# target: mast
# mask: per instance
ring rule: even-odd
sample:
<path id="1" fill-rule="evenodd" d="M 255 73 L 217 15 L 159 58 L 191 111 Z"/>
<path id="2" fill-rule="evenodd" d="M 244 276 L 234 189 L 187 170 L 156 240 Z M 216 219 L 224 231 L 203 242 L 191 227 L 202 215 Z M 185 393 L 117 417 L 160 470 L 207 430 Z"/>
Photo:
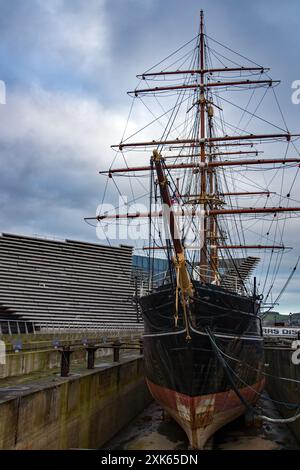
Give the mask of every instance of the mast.
<path id="1" fill-rule="evenodd" d="M 189 315 L 191 297 L 193 297 L 194 291 L 187 265 L 185 257 L 185 253 L 173 208 L 167 180 L 162 164 L 162 159 L 158 150 L 154 150 L 152 160 L 155 166 L 163 207 L 163 217 L 167 219 L 167 223 L 169 227 L 170 235 L 175 253 L 175 256 L 173 260 L 176 272 L 176 290 L 175 313 L 175 324 L 177 324 L 178 318 L 178 300 L 180 295 L 186 329 L 186 339 L 190 340 L 188 315 Z"/>
<path id="2" fill-rule="evenodd" d="M 284 245 L 248 245 L 245 240 L 240 240 L 238 229 L 236 228 L 239 243 L 229 237 L 230 244 L 226 244 L 226 236 L 222 228 L 232 216 L 275 216 L 286 213 L 291 216 L 300 213 L 300 207 L 281 207 L 281 198 L 277 207 L 269 207 L 270 199 L 259 207 L 244 207 L 226 198 L 233 196 L 269 196 L 278 193 L 257 185 L 252 185 L 255 190 L 247 191 L 242 187 L 229 186 L 223 187 L 223 178 L 218 178 L 219 170 L 224 168 L 224 180 L 227 168 L 236 173 L 240 168 L 251 169 L 259 165 L 270 170 L 300 167 L 300 157 L 287 157 L 287 153 L 280 158 L 267 154 L 266 158 L 260 158 L 258 154 L 265 153 L 257 146 L 265 143 L 292 142 L 300 136 L 275 125 L 276 129 L 273 134 L 263 130 L 256 134 L 244 130 L 229 125 L 229 135 L 224 127 L 218 128 L 218 113 L 215 109 L 223 110 L 213 98 L 216 94 L 238 88 L 243 90 L 274 87 L 279 81 L 262 76 L 270 69 L 263 67 L 251 67 L 236 66 L 212 68 L 207 59 L 209 52 L 209 43 L 204 30 L 204 12 L 200 11 L 200 31 L 193 47 L 193 54 L 190 68 L 185 69 L 152 71 L 137 76 L 148 84 L 127 93 L 132 96 L 141 98 L 145 96 L 157 100 L 157 96 L 168 98 L 176 94 L 182 98 L 181 102 L 141 129 L 142 130 L 171 112 L 169 123 L 161 137 L 135 142 L 131 140 L 138 132 L 124 139 L 117 145 L 110 146 L 123 155 L 137 157 L 136 151 L 140 150 L 141 163 L 127 164 L 123 168 L 114 167 L 99 173 L 106 174 L 111 178 L 129 173 L 155 171 L 157 180 L 152 182 L 155 188 L 159 188 L 163 209 L 146 212 L 131 212 L 128 208 L 125 214 L 115 214 L 103 213 L 85 220 L 109 220 L 165 217 L 167 207 L 168 217 L 167 224 L 169 228 L 171 244 L 167 242 L 166 246 L 143 247 L 147 250 L 172 249 L 177 279 L 177 297 L 179 285 L 186 309 L 193 294 L 192 275 L 187 266 L 188 249 L 197 249 L 196 258 L 202 282 L 219 282 L 218 261 L 221 250 L 241 250 L 245 249 L 284 250 Z M 193 224 L 193 247 L 186 244 L 186 232 L 180 233 L 177 217 L 198 217 L 198 220 L 187 220 L 186 228 Z M 187 100 L 187 120 L 182 132 L 182 123 L 176 127 L 177 109 Z M 154 151 L 150 165 L 144 163 L 143 159 L 149 148 Z M 183 178 L 180 189 L 178 175 Z M 162 83 L 169 80 L 174 81 L 170 85 Z M 172 197 L 173 191 L 182 199 Z M 253 112 L 253 116 L 268 122 Z M 148 78 L 154 81 L 154 85 L 149 84 Z M 157 83 L 161 82 L 161 86 L 153 86 Z M 219 77 L 213 74 L 220 73 Z"/>
<path id="3" fill-rule="evenodd" d="M 163 207 L 163 217 L 167 218 L 167 223 L 169 227 L 171 237 L 175 253 L 175 258 L 174 263 L 177 269 L 178 269 L 180 285 L 184 298 L 193 294 L 193 287 L 191 282 L 189 273 L 187 268 L 183 244 L 182 243 L 181 238 L 176 219 L 173 209 L 171 197 L 169 192 L 168 183 L 162 164 L 162 158 L 160 154 L 157 150 L 154 150 L 152 159 L 155 166 Z"/>
<path id="4" fill-rule="evenodd" d="M 218 229 L 217 216 L 209 218 L 209 237 L 207 241 L 209 241 L 210 249 L 210 265 L 209 278 L 210 282 L 218 283 L 219 279 L 218 272 Z M 217 184 L 217 180 L 215 172 L 213 165 L 213 161 L 216 157 L 213 151 L 212 147 L 209 147 L 209 158 L 208 165 L 210 165 L 210 168 L 208 168 L 209 186 L 209 202 L 211 210 L 217 206 L 218 202 L 222 204 L 223 200 L 219 199 L 220 195 L 217 196 L 218 192 Z M 213 116 L 214 112 L 212 104 L 209 104 L 207 110 L 208 120 L 209 136 L 211 139 L 213 132 Z"/>
<path id="5" fill-rule="evenodd" d="M 201 166 L 204 166 L 206 162 L 205 149 L 205 112 L 206 102 L 204 93 L 205 91 L 204 86 L 200 86 L 200 91 L 199 101 L 200 111 L 200 162 Z M 203 224 L 201 236 L 202 240 L 200 255 L 200 273 L 203 280 L 206 281 L 207 277 L 207 219 L 203 217 Z M 200 73 L 200 84 L 204 84 L 205 53 L 204 48 L 204 14 L 202 9 L 200 15 L 200 34 L 199 51 Z M 200 200 L 203 204 L 205 212 L 207 208 L 206 179 L 206 170 L 202 167 L 200 175 Z"/>

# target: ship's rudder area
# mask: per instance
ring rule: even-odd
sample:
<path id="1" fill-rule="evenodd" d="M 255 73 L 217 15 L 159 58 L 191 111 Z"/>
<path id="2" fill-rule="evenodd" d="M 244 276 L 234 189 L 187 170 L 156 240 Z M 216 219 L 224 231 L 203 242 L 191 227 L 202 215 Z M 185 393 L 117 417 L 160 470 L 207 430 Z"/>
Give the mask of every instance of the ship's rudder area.
<path id="1" fill-rule="evenodd" d="M 185 431 L 192 449 L 204 449 L 207 442 L 219 429 L 245 413 L 246 409 L 237 396 L 232 390 L 195 397 L 191 397 L 177 392 L 168 388 L 159 386 L 148 380 L 147 382 L 152 395 L 157 402 L 162 406 Z M 246 387 L 239 390 L 245 400 L 253 401 L 253 393 L 260 393 L 265 385 L 262 379 L 250 389 Z"/>

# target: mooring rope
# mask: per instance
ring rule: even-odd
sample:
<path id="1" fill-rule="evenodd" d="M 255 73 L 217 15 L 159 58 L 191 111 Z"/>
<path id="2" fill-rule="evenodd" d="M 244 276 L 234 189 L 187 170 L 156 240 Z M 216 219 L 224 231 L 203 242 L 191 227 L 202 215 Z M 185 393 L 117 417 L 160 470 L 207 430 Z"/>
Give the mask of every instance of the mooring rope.
<path id="1" fill-rule="evenodd" d="M 217 345 L 214 340 L 213 335 L 208 327 L 206 330 L 214 351 L 223 368 L 228 379 L 234 391 L 244 406 L 248 409 L 255 415 L 259 418 L 265 421 L 273 423 L 289 423 L 294 422 L 300 418 L 300 413 L 298 413 L 292 417 L 288 418 L 274 418 L 262 415 L 246 400 L 237 388 L 231 373 L 230 374 L 229 368 L 234 374 L 234 372 L 228 365 L 224 359 Z M 262 397 L 262 394 L 251 387 L 238 377 L 240 381 L 256 392 L 258 395 Z M 300 403 L 297 408 L 300 409 Z"/>

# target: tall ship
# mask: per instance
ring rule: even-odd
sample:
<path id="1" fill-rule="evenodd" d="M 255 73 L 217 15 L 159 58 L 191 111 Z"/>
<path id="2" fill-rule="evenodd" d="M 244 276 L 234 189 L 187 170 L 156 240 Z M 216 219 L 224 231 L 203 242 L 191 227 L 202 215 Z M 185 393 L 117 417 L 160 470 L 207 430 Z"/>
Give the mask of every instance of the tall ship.
<path id="1" fill-rule="evenodd" d="M 261 316 L 275 305 L 282 292 L 278 276 L 281 264 L 291 251 L 284 243 L 284 234 L 288 226 L 287 219 L 297 217 L 300 205 L 293 195 L 300 159 L 296 144 L 299 135 L 291 133 L 287 128 L 275 90 L 279 82 L 272 79 L 267 68 L 254 62 L 208 35 L 201 10 L 198 35 L 139 76 L 137 88 L 128 93 L 132 100 L 125 131 L 120 142 L 112 147 L 114 154 L 110 167 L 101 173 L 106 177 L 103 201 L 113 201 L 114 209 L 101 205 L 96 216 L 97 230 L 102 231 L 110 244 L 113 239 L 134 241 L 137 250 L 147 258 L 148 278 L 139 287 L 139 305 L 144 323 L 144 352 L 146 379 L 152 395 L 186 432 L 191 448 L 201 449 L 217 430 L 253 407 L 264 386 L 264 361 Z M 156 259 L 164 259 L 167 266 L 165 272 L 157 273 L 154 268 Z M 127 226 L 127 238 L 120 236 Z"/>

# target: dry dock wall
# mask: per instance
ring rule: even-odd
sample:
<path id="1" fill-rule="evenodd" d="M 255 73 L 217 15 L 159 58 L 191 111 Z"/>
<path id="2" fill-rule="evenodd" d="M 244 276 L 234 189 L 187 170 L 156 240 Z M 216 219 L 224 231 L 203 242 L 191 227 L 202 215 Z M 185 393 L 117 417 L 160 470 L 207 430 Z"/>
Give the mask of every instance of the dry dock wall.
<path id="1" fill-rule="evenodd" d="M 18 377 L 33 373 L 34 372 L 41 372 L 54 369 L 60 367 L 61 359 L 60 353 L 51 347 L 51 349 L 24 351 L 17 353 L 7 351 L 5 364 L 0 364 L 0 379 L 4 379 L 12 377 Z M 72 354 L 71 364 L 82 364 L 86 363 L 86 350 L 81 348 L 82 349 L 75 350 Z M 112 349 L 108 348 L 107 349 L 99 348 L 95 354 L 96 359 L 112 355 Z"/>
<path id="2" fill-rule="evenodd" d="M 60 367 L 60 353 L 54 349 L 53 343 L 58 343 L 60 347 L 70 345 L 74 351 L 72 354 L 72 363 L 86 363 L 86 351 L 82 347 L 84 340 L 90 344 L 113 343 L 117 337 L 104 333 L 82 332 L 80 333 L 60 333 L 56 335 L 52 334 L 24 335 L 0 335 L 0 339 L 5 342 L 6 350 L 5 364 L 0 364 L 0 380 L 12 377 L 22 376 L 36 372 L 41 372 L 54 369 Z M 140 333 L 130 334 L 125 331 L 125 333 L 119 332 L 118 339 L 127 344 L 139 341 Z M 112 354 L 112 349 L 106 348 L 99 348 L 96 352 L 95 357 L 98 358 L 108 356 Z M 14 352 L 14 344 L 21 344 L 21 349 L 18 353 Z"/>
<path id="3" fill-rule="evenodd" d="M 82 448 L 100 448 L 152 401 L 144 380 L 143 357 L 139 357 L 101 369 L 83 372 L 75 376 L 64 379 L 58 377 L 42 384 L 36 384 L 30 391 L 18 393 L 14 392 L 14 396 L 3 395 L 4 391 L 0 390 L 0 449 L 59 449 Z"/>
<path id="4" fill-rule="evenodd" d="M 282 402 L 292 404 L 300 403 L 300 365 L 293 364 L 291 355 L 295 351 L 290 348 L 292 347 L 269 346 L 265 348 L 265 358 L 268 365 L 266 371 L 268 375 L 266 375 L 266 387 L 270 397 L 278 402 Z M 276 405 L 281 414 L 286 418 L 289 418 L 299 412 L 299 408 L 295 407 L 291 408 L 277 403 Z M 292 423 L 287 423 L 300 444 L 300 419 Z M 283 380 L 282 378 L 292 379 L 294 381 Z"/>

